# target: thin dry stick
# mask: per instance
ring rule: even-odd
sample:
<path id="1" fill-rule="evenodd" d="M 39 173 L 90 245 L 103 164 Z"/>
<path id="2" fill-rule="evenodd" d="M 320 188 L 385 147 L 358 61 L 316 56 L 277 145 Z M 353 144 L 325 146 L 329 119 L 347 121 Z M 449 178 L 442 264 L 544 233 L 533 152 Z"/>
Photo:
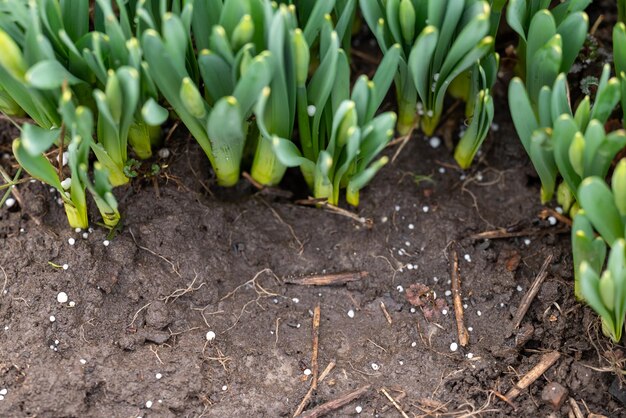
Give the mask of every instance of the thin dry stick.
<path id="1" fill-rule="evenodd" d="M 370 218 L 361 217 L 354 213 L 345 209 L 335 206 L 329 203 L 326 198 L 310 198 L 303 200 L 297 200 L 295 203 L 299 205 L 306 206 L 322 207 L 328 211 L 339 215 L 347 217 L 369 228 L 373 227 L 373 220 Z"/>
<path id="2" fill-rule="evenodd" d="M 368 271 L 361 271 L 357 272 L 336 273 L 330 274 L 314 275 L 291 279 L 285 279 L 284 282 L 290 284 L 294 284 L 308 286 L 318 286 L 339 285 L 360 280 L 368 276 Z"/>
<path id="3" fill-rule="evenodd" d="M 458 336 L 460 346 L 465 347 L 469 342 L 469 334 L 464 324 L 464 313 L 461 295 L 461 281 L 458 262 L 458 255 L 456 250 L 452 250 L 453 262 L 451 272 L 451 283 L 453 299 Z"/>
<path id="4" fill-rule="evenodd" d="M 314 309 L 313 322 L 313 328 L 312 332 L 313 334 L 311 370 L 312 368 L 312 378 L 311 385 L 307 393 L 299 405 L 293 417 L 295 417 L 301 414 L 311 398 L 313 393 L 317 388 L 318 380 L 318 368 L 319 370 L 318 362 L 319 340 L 319 331 L 321 311 L 319 302 Z"/>
<path id="5" fill-rule="evenodd" d="M 525 375 L 520 380 L 514 387 L 509 390 L 505 396 L 510 402 L 517 397 L 520 393 L 534 382 L 554 364 L 560 357 L 560 352 L 554 351 L 543 355 L 538 364 Z"/>
<path id="6" fill-rule="evenodd" d="M 336 365 L 337 364 L 333 361 L 331 361 L 320 375 L 318 379 L 318 384 L 322 382 L 329 374 L 334 368 Z"/>
<path id="7" fill-rule="evenodd" d="M 541 236 L 551 234 L 560 234 L 569 233 L 571 229 L 567 228 L 534 229 L 528 229 L 510 232 L 505 229 L 499 229 L 487 231 L 471 235 L 467 238 L 474 240 L 487 239 L 500 239 L 529 236 Z"/>
<path id="8" fill-rule="evenodd" d="M 584 418 L 584 416 L 580 408 L 575 400 L 571 397 L 569 398 L 569 402 L 571 410 L 576 418 Z"/>
<path id="9" fill-rule="evenodd" d="M 182 277 L 175 265 L 174 263 L 165 257 L 161 255 L 146 247 L 139 245 L 133 233 L 131 228 L 129 226 L 129 232 L 134 242 L 137 246 L 139 248 L 150 253 L 151 254 L 163 260 L 168 263 L 171 267 L 173 271 L 177 276 Z"/>
<path id="10" fill-rule="evenodd" d="M 381 391 L 385 396 L 400 413 L 401 414 L 403 418 L 409 418 L 407 414 L 405 413 L 401 407 L 394 399 L 386 390 L 385 388 L 382 388 Z"/>
<path id="11" fill-rule="evenodd" d="M 532 302 L 540 289 L 542 284 L 546 278 L 548 273 L 548 268 L 553 259 L 553 255 L 548 255 L 545 260 L 540 270 L 526 294 L 525 294 L 519 307 L 515 315 L 512 323 L 507 335 L 508 336 L 512 335 L 515 330 L 520 325 Z"/>
<path id="12" fill-rule="evenodd" d="M 352 392 L 345 394 L 334 400 L 325 403 L 307 412 L 300 415 L 300 418 L 317 418 L 336 410 L 363 396 L 370 390 L 371 386 L 369 384 L 359 388 Z"/>
<path id="13" fill-rule="evenodd" d="M 0 294 L 3 295 L 5 294 L 6 287 L 8 282 L 8 276 L 5 270 L 1 265 L 0 268 L 2 270 L 4 277 L 4 282 L 1 293 Z"/>
<path id="14" fill-rule="evenodd" d="M 393 322 L 392 319 L 392 318 L 387 310 L 385 304 L 381 300 L 380 305 L 381 309 L 387 321 L 391 326 Z"/>
<path id="15" fill-rule="evenodd" d="M 293 238 L 298 245 L 298 254 L 301 256 L 304 250 L 304 245 L 300 239 L 297 236 L 292 226 L 283 220 L 282 218 L 274 208 L 262 198 L 259 198 L 260 201 L 269 208 L 277 220 L 288 228 Z"/>
<path id="16" fill-rule="evenodd" d="M 146 308 L 151 305 L 152 302 L 150 302 L 140 308 L 134 315 L 132 321 L 127 326 L 127 328 L 130 328 L 134 323 L 138 316 L 140 312 Z"/>

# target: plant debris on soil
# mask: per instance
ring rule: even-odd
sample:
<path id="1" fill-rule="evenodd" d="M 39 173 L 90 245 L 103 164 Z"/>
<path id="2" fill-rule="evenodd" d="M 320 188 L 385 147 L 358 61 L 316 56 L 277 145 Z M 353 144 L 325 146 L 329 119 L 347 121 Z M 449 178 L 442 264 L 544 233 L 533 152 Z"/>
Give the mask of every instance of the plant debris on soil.
<path id="1" fill-rule="evenodd" d="M 304 411 L 325 410 L 329 416 L 508 416 L 530 417 L 567 414 L 574 401 L 582 410 L 614 417 L 624 413 L 623 405 L 608 394 L 618 360 L 610 357 L 595 314 L 574 299 L 568 228 L 540 218 L 538 182 L 508 119 L 499 111 L 498 130 L 493 131 L 473 171 L 459 172 L 445 147 L 433 148 L 420 136 L 409 142 L 395 163 L 385 168 L 363 194 L 358 216 L 373 219 L 370 227 L 352 218 L 263 193 L 256 193 L 243 179 L 238 190 L 209 195 L 202 180 L 209 177 L 201 149 L 183 137 L 169 144 L 172 156 L 158 179 L 118 191 L 126 221 L 116 237 L 109 238 L 103 228 L 77 232 L 67 228 L 63 211 L 46 187 L 35 181 L 18 186 L 24 204 L 0 211 L 0 262 L 3 286 L 0 298 L 0 416 L 200 417 L 291 416 L 317 379 Z M 459 346 L 451 284 L 450 248 L 458 252 L 463 313 L 470 343 Z M 514 315 L 548 254 L 553 257 L 546 277 L 516 333 L 507 336 Z M 510 400 L 505 396 L 551 351 L 561 354 L 558 359 Z M 316 370 L 312 373 L 312 319 L 315 306 L 320 305 Z M 490 239 L 471 238 L 482 231 L 526 231 L 523 235 Z M 545 388 L 556 383 L 567 390 L 567 402 L 546 397 Z M 430 181 L 414 181 L 425 174 Z"/>
<path id="2" fill-rule="evenodd" d="M 36 180 L 19 185 L 16 205 L 0 208 L 0 417 L 291 417 L 302 404 L 303 416 L 458 417 L 483 416 L 489 417 L 590 416 L 626 416 L 619 376 L 624 364 L 624 351 L 603 338 L 597 316 L 574 298 L 569 224 L 539 204 L 539 181 L 518 140 L 506 111 L 503 85 L 498 87 L 495 125 L 471 171 L 459 171 L 446 147 L 417 134 L 363 192 L 358 212 L 299 203 L 304 185 L 283 184 L 281 189 L 258 191 L 244 179 L 234 191 L 208 188 L 208 165 L 201 149 L 180 130 L 167 145 L 158 174 L 148 174 L 116 192 L 124 218 L 123 226 L 112 234 L 98 225 L 87 231 L 71 231 L 53 192 Z M 14 163 L 8 155 L 12 127 L 0 125 L 0 149 L 7 151 L 0 162 L 10 172 Z M 458 255 L 459 303 L 454 302 L 452 249 Z M 448 146 L 458 127 L 446 122 L 440 134 Z M 546 274 L 529 294 L 547 256 Z M 529 303 L 518 327 L 519 307 Z M 467 330 L 468 342 L 460 341 L 461 329 Z M 319 306 L 319 324 L 313 319 Z M 392 158 L 396 147 L 385 151 Z"/>

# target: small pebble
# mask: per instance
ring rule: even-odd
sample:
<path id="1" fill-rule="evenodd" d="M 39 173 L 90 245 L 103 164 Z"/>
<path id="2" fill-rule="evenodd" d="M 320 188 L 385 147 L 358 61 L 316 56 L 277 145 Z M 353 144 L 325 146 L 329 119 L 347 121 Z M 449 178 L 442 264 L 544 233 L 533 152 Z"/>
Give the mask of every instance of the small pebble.
<path id="1" fill-rule="evenodd" d="M 405 290 L 404 289 L 403 286 L 399 285 L 397 287 L 397 291 L 401 293 Z"/>
<path id="2" fill-rule="evenodd" d="M 60 303 L 66 303 L 68 300 L 68 295 L 64 292 L 59 292 L 57 296 L 57 301 Z M 65 270 L 65 267 L 64 268 Z"/>
<path id="3" fill-rule="evenodd" d="M 443 315 L 447 315 L 448 311 L 445 309 L 443 309 L 442 312 Z"/>
<path id="4" fill-rule="evenodd" d="M 388 221 L 388 217 L 385 216 L 381 218 L 381 222 L 384 223 L 386 223 Z"/>
<path id="5" fill-rule="evenodd" d="M 6 198 L 5 205 L 8 207 L 6 208 L 10 208 L 14 206 L 16 202 L 17 201 L 13 198 L 8 198 L 7 200 Z"/>
<path id="6" fill-rule="evenodd" d="M 411 231 L 412 230 L 414 229 L 414 225 L 413 224 L 409 224 L 408 227 Z"/>
<path id="7" fill-rule="evenodd" d="M 554 216 L 550 216 L 549 218 L 548 216 L 548 221 L 551 226 L 553 226 L 557 224 L 557 220 Z"/>
<path id="8" fill-rule="evenodd" d="M 411 313 L 415 313 L 416 311 L 416 309 L 412 307 L 411 309 L 410 307 L 410 311 Z"/>
<path id="9" fill-rule="evenodd" d="M 481 311 L 477 311 L 477 315 L 480 316 L 482 315 L 482 312 Z"/>
<path id="10" fill-rule="evenodd" d="M 103 243 L 104 246 L 107 247 L 109 246 L 110 242 L 109 240 L 104 240 Z"/>
<path id="11" fill-rule="evenodd" d="M 4 395 L 0 395 L 0 401 L 3 401 L 5 399 Z"/>
<path id="12" fill-rule="evenodd" d="M 64 190 L 68 190 L 71 186 L 72 179 L 70 178 L 72 177 L 67 177 L 69 178 L 65 178 L 61 183 L 61 185 Z"/>
<path id="13" fill-rule="evenodd" d="M 316 111 L 316 106 L 312 105 L 308 105 L 310 106 L 307 106 L 307 113 L 309 117 L 313 117 L 315 115 Z"/>
<path id="14" fill-rule="evenodd" d="M 471 262 L 471 256 L 469 254 L 465 254 L 464 257 L 464 258 L 467 262 Z"/>
<path id="15" fill-rule="evenodd" d="M 297 304 L 297 302 L 298 304 L 300 300 L 297 298 L 292 298 L 292 301 Z"/>
<path id="16" fill-rule="evenodd" d="M 360 406 L 356 406 L 355 409 L 356 413 L 359 414 L 362 412 L 363 408 Z"/>
<path id="17" fill-rule="evenodd" d="M 68 270 L 69 266 L 68 264 L 63 264 L 62 266 L 63 270 Z"/>
<path id="18" fill-rule="evenodd" d="M 440 167 L 438 170 L 440 174 L 444 174 L 446 171 L 444 167 Z"/>
<path id="19" fill-rule="evenodd" d="M 75 232 L 78 233 L 79 233 L 83 230 L 81 228 L 77 227 L 76 229 L 75 227 Z"/>
<path id="20" fill-rule="evenodd" d="M 226 391 L 228 389 L 227 385 L 223 385 L 222 387 L 222 391 Z"/>
<path id="21" fill-rule="evenodd" d="M 74 245 L 76 241 L 75 240 L 74 238 L 69 238 L 68 240 L 68 244 L 72 246 Z"/>
<path id="22" fill-rule="evenodd" d="M 84 232 L 82 235 L 83 240 L 84 239 L 88 239 L 89 235 L 89 233 L 88 232 Z"/>
<path id="23" fill-rule="evenodd" d="M 56 320 L 55 316 L 52 316 L 52 314 L 49 318 L 50 322 L 55 322 Z"/>
<path id="24" fill-rule="evenodd" d="M 394 208 L 397 213 L 400 209 L 400 206 L 396 205 Z"/>
<path id="25" fill-rule="evenodd" d="M 153 404 L 153 402 L 149 400 L 145 403 L 146 408 L 151 408 Z"/>
<path id="26" fill-rule="evenodd" d="M 170 155 L 170 150 L 167 148 L 161 148 L 158 152 L 158 156 L 162 159 L 167 159 Z"/>
<path id="27" fill-rule="evenodd" d="M 427 206 L 423 206 L 422 210 L 423 210 L 424 213 L 428 213 L 429 211 L 429 207 Z"/>
<path id="28" fill-rule="evenodd" d="M 474 353 L 469 352 L 471 353 L 467 353 L 467 357 L 468 359 L 472 359 L 474 355 L 472 354 Z"/>
<path id="29" fill-rule="evenodd" d="M 155 376 L 156 379 L 159 380 L 162 378 L 162 374 L 161 373 L 157 373 Z"/>
<path id="30" fill-rule="evenodd" d="M 458 344 L 455 342 L 454 342 L 450 344 L 450 351 L 455 352 L 458 350 Z"/>
<path id="31" fill-rule="evenodd" d="M 411 245 L 412 244 L 408 241 L 406 241 L 405 244 L 405 246 L 410 247 Z"/>
<path id="32" fill-rule="evenodd" d="M 347 313 L 348 317 L 353 318 L 354 318 L 355 314 L 354 310 L 350 309 Z"/>
<path id="33" fill-rule="evenodd" d="M 416 342 L 412 342 L 411 345 L 411 347 L 416 347 L 417 345 L 417 343 Z"/>
<path id="34" fill-rule="evenodd" d="M 0 390 L 0 395 L 4 395 L 3 396 L 7 395 L 8 391 L 6 388 L 4 388 Z"/>
<path id="35" fill-rule="evenodd" d="M 520 292 L 523 290 L 522 286 L 518 285 L 517 287 L 517 291 Z"/>
<path id="36" fill-rule="evenodd" d="M 69 303 L 69 307 L 75 307 L 75 303 L 76 305 L 75 301 L 70 301 Z"/>
<path id="37" fill-rule="evenodd" d="M 66 166 L 69 160 L 69 152 L 67 151 L 65 152 L 63 152 L 62 159 L 62 165 L 65 166 Z"/>
<path id="38" fill-rule="evenodd" d="M 564 213 L 562 212 L 564 212 L 562 207 L 558 206 L 555 209 L 557 213 L 562 214 Z"/>
<path id="39" fill-rule="evenodd" d="M 79 362 L 83 365 L 84 365 L 88 362 L 84 359 L 80 359 Z"/>
<path id="40" fill-rule="evenodd" d="M 445 296 L 451 296 L 452 293 L 451 290 L 446 290 L 445 292 Z"/>
<path id="41" fill-rule="evenodd" d="M 529 245 L 531 244 L 531 240 L 529 239 L 524 239 L 524 244 L 528 246 Z"/>
<path id="42" fill-rule="evenodd" d="M 307 376 L 311 375 L 312 371 L 311 370 L 307 368 L 307 370 L 306 368 L 303 372 L 303 373 L 306 377 Z"/>
<path id="43" fill-rule="evenodd" d="M 407 266 L 406 266 L 408 270 L 413 270 L 414 268 L 413 264 L 407 264 Z"/>
<path id="44" fill-rule="evenodd" d="M 441 139 L 438 137 L 431 137 L 429 141 L 430 146 L 435 149 L 439 147 L 441 144 Z"/>
<path id="45" fill-rule="evenodd" d="M 206 337 L 207 341 L 211 342 L 212 341 L 216 338 L 216 336 L 215 332 L 211 331 L 209 331 L 206 333 Z"/>
<path id="46" fill-rule="evenodd" d="M 473 332 L 473 327 L 469 327 L 467 328 L 469 332 Z"/>
<path id="47" fill-rule="evenodd" d="M 376 363 L 371 363 L 371 367 L 374 371 L 378 371 L 380 368 L 380 366 Z"/>

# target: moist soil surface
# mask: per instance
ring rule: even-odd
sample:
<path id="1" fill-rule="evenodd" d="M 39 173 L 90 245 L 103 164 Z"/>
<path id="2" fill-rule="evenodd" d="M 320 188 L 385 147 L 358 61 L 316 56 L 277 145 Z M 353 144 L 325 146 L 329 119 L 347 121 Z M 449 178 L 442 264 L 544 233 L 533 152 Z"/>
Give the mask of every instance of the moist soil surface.
<path id="1" fill-rule="evenodd" d="M 243 179 L 234 191 L 211 187 L 207 161 L 198 146 L 180 130 L 167 145 L 171 153 L 158 176 L 139 179 L 116 191 L 124 217 L 123 226 L 112 238 L 97 224 L 86 235 L 69 229 L 56 195 L 38 181 L 19 185 L 19 203 L 0 214 L 0 417 L 291 417 L 311 387 L 313 376 L 323 374 L 304 409 L 309 410 L 365 387 L 358 398 L 329 412 L 327 416 L 440 416 L 567 416 L 574 400 L 584 415 L 626 416 L 625 407 L 608 393 L 622 352 L 602 337 L 596 315 L 574 298 L 568 224 L 539 204 L 539 182 L 512 127 L 500 87 L 497 96 L 496 124 L 470 172 L 457 169 L 444 139 L 439 147 L 416 135 L 363 192 L 356 217 L 295 203 L 302 195 L 302 184 L 283 184 L 281 190 L 258 191 Z M 458 256 L 461 299 L 469 342 L 460 346 L 451 285 L 455 252 Z M 502 399 L 515 384 L 552 352 L 560 358 L 509 403 Z M 519 327 L 512 329 L 513 317 L 548 257 L 547 274 Z M 353 281 L 337 285 L 309 286 L 293 283 L 308 276 L 347 273 Z M 541 398 L 557 383 L 568 391 L 563 406 L 554 406 Z M 313 362 L 313 315 L 319 305 L 317 365 Z M 482 239 L 475 234 L 496 230 L 496 239 Z M 3 146 L 10 144 L 11 130 L 5 124 Z M 60 291 L 69 295 L 66 303 L 56 301 Z M 10 171 L 12 160 L 4 157 L 1 164 Z M 385 150 L 391 157 L 396 147 Z"/>

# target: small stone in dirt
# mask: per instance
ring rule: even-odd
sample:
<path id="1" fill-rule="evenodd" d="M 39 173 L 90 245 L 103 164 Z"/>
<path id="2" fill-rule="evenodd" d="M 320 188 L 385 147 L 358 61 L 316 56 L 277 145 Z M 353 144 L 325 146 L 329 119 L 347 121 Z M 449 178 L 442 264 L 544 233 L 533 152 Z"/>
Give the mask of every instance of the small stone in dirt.
<path id="1" fill-rule="evenodd" d="M 109 246 L 110 242 L 109 240 L 104 240 L 103 243 L 104 246 L 107 247 Z"/>
<path id="2" fill-rule="evenodd" d="M 49 322 L 55 322 L 56 320 L 55 316 L 50 316 L 49 320 L 51 321 Z"/>
<path id="3" fill-rule="evenodd" d="M 551 382 L 545 386 L 542 392 L 542 400 L 552 406 L 555 410 L 560 408 L 568 396 L 568 389 L 564 387 L 560 384 L 556 382 Z"/>
<path id="4" fill-rule="evenodd" d="M 155 376 L 156 379 L 159 380 L 162 378 L 162 374 L 161 373 L 157 373 Z"/>
<path id="5" fill-rule="evenodd" d="M 477 315 L 480 316 L 482 315 L 482 312 L 481 311 L 477 311 Z"/>
<path id="6" fill-rule="evenodd" d="M 354 310 L 350 309 L 347 313 L 347 314 L 350 318 L 354 318 L 355 314 Z"/>
<path id="7" fill-rule="evenodd" d="M 395 207 L 395 211 L 397 212 L 400 211 L 400 206 L 396 205 Z"/>
<path id="8" fill-rule="evenodd" d="M 554 216 L 550 216 L 549 218 L 548 216 L 548 221 L 551 226 L 552 226 L 556 225 L 557 221 L 557 220 Z"/>
<path id="9" fill-rule="evenodd" d="M 13 207 L 15 205 L 16 201 L 14 198 L 7 198 L 5 202 L 6 207 L 9 208 Z"/>
<path id="10" fill-rule="evenodd" d="M 408 270 L 413 270 L 414 268 L 413 264 L 407 264 L 407 266 L 406 266 Z"/>
<path id="11" fill-rule="evenodd" d="M 0 390 L 0 395 L 4 395 L 3 396 L 7 395 L 8 391 L 6 388 L 4 388 Z"/>
<path id="12" fill-rule="evenodd" d="M 211 342 L 212 341 L 216 338 L 216 336 L 215 332 L 211 331 L 209 331 L 206 333 L 206 337 L 207 341 Z"/>
<path id="13" fill-rule="evenodd" d="M 414 225 L 413 224 L 409 224 L 408 227 L 411 231 L 412 230 L 414 229 Z"/>
<path id="14" fill-rule="evenodd" d="M 360 406 L 356 406 L 355 409 L 356 413 L 359 414 L 362 412 L 362 407 Z"/>
<path id="15" fill-rule="evenodd" d="M 467 353 L 467 355 L 466 355 L 468 359 L 472 359 L 473 357 L 473 353 L 469 352 L 471 353 Z"/>
<path id="16" fill-rule="evenodd" d="M 529 239 L 524 239 L 524 244 L 528 246 L 529 245 L 531 244 L 531 240 Z"/>
<path id="17" fill-rule="evenodd" d="M 416 311 L 416 309 L 414 308 L 410 308 L 410 313 L 415 313 Z"/>
<path id="18" fill-rule="evenodd" d="M 292 301 L 297 304 L 300 301 L 299 298 L 292 298 Z"/>
<path id="19" fill-rule="evenodd" d="M 412 342 L 411 345 L 411 347 L 416 347 L 417 345 L 417 343 L 416 342 Z"/>
<path id="20" fill-rule="evenodd" d="M 471 256 L 469 254 L 465 254 L 464 257 L 464 258 L 467 262 L 471 262 Z"/>
<path id="21" fill-rule="evenodd" d="M 84 359 L 80 359 L 79 362 L 83 365 L 84 365 L 88 362 Z"/>
<path id="22" fill-rule="evenodd" d="M 153 404 L 153 402 L 149 400 L 148 400 L 145 405 L 147 409 L 148 408 L 151 408 Z"/>
<path id="23" fill-rule="evenodd" d="M 83 240 L 84 239 L 88 239 L 89 235 L 89 233 L 88 232 L 84 232 L 82 235 Z"/>
<path id="24" fill-rule="evenodd" d="M 75 301 L 70 301 L 69 303 L 69 307 L 75 307 L 75 303 L 76 305 Z"/>
<path id="25" fill-rule="evenodd" d="M 380 367 L 377 363 L 373 363 L 372 362 L 371 367 L 374 371 L 378 371 L 380 368 Z"/>
<path id="26" fill-rule="evenodd" d="M 522 286 L 518 285 L 517 287 L 517 291 L 520 292 L 523 290 Z"/>
<path id="27" fill-rule="evenodd" d="M 473 327 L 469 327 L 467 328 L 469 332 L 473 332 Z"/>
<path id="28" fill-rule="evenodd" d="M 75 227 L 75 232 L 78 233 L 79 233 L 83 230 L 81 228 L 77 227 L 76 229 Z"/>
<path id="29" fill-rule="evenodd" d="M 68 264 L 63 264 L 62 266 L 63 270 L 68 270 L 69 266 Z"/>
<path id="30" fill-rule="evenodd" d="M 447 315 L 448 311 L 445 309 L 444 309 L 441 311 L 443 315 Z"/>
<path id="31" fill-rule="evenodd" d="M 423 210 L 424 213 L 428 213 L 429 211 L 429 207 L 427 206 L 423 206 L 422 210 Z"/>
<path id="32" fill-rule="evenodd" d="M 163 159 L 167 159 L 170 155 L 170 150 L 167 148 L 161 148 L 158 152 L 158 154 L 159 158 Z"/>
<path id="33" fill-rule="evenodd" d="M 307 368 L 307 370 L 306 368 L 303 372 L 303 373 L 306 377 L 307 376 L 311 375 L 312 371 L 311 370 Z"/>
<path id="34" fill-rule="evenodd" d="M 74 245 L 76 241 L 75 240 L 74 238 L 69 238 L 68 240 L 68 244 L 72 246 Z"/>
<path id="35" fill-rule="evenodd" d="M 227 385 L 223 385 L 222 387 L 222 391 L 226 391 L 228 389 Z"/>
<path id="36" fill-rule="evenodd" d="M 458 350 L 458 344 L 455 342 L 454 342 L 450 344 L 450 351 L 455 352 Z"/>
<path id="37" fill-rule="evenodd" d="M 441 139 L 438 137 L 431 137 L 429 141 L 430 146 L 435 149 L 439 147 L 441 143 Z"/>
<path id="38" fill-rule="evenodd" d="M 446 290 L 444 294 L 446 295 L 444 296 L 451 296 L 452 293 L 451 290 Z"/>
<path id="39" fill-rule="evenodd" d="M 66 303 L 68 300 L 69 299 L 67 294 L 64 292 L 59 292 L 57 296 L 57 301 L 60 303 Z"/>
<path id="40" fill-rule="evenodd" d="M 399 285 L 398 284 L 397 288 L 396 288 L 398 292 L 402 293 L 404 290 L 403 286 Z"/>

